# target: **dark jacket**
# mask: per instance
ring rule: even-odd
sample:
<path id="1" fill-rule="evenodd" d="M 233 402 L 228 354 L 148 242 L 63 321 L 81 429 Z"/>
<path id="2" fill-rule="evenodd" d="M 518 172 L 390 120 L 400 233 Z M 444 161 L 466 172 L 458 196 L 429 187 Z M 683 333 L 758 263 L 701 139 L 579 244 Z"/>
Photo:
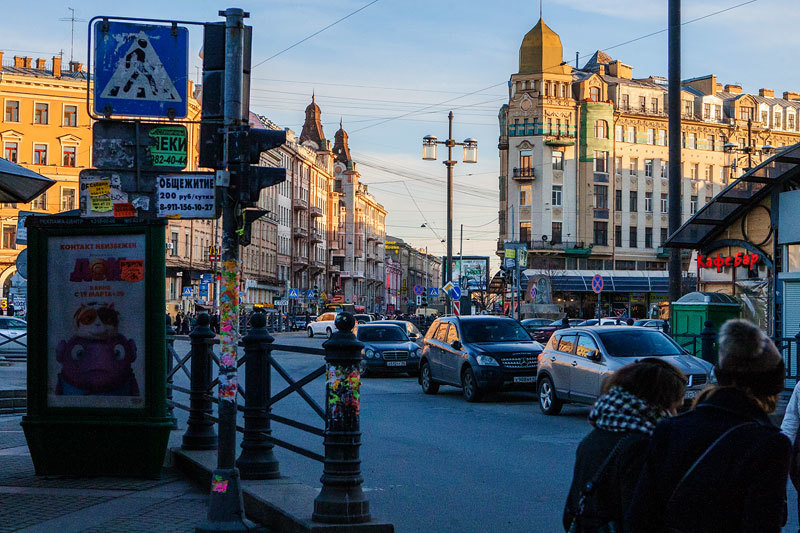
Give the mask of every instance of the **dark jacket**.
<path id="1" fill-rule="evenodd" d="M 581 491 L 594 477 L 602 464 L 622 438 L 629 435 L 605 470 L 591 497 L 587 499 L 579 531 L 590 531 L 613 520 L 621 523 L 626 509 L 630 503 L 639 477 L 646 452 L 649 435 L 638 432 L 611 432 L 596 428 L 585 437 L 578 447 L 572 482 L 564 511 L 563 520 L 564 530 L 568 530 L 577 511 Z"/>
<path id="2" fill-rule="evenodd" d="M 671 530 L 687 532 L 731 531 L 768 533 L 780 531 L 786 520 L 786 489 L 791 446 L 788 438 L 772 425 L 763 410 L 750 398 L 740 391 L 732 388 L 722 388 L 700 403 L 695 410 L 659 423 L 653 434 L 635 496 L 626 516 L 626 532 L 657 532 Z M 728 429 L 747 422 L 752 424 L 736 430 L 724 438 L 698 465 L 676 492 L 675 487 L 694 462 Z M 668 505 L 674 491 L 676 495 Z"/>

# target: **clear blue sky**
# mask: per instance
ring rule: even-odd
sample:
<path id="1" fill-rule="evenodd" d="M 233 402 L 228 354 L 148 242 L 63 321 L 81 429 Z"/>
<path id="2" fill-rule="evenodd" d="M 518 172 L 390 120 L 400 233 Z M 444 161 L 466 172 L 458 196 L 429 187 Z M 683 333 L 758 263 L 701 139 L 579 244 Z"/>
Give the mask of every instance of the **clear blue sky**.
<path id="1" fill-rule="evenodd" d="M 455 138 L 475 137 L 479 142 L 479 164 L 456 166 L 455 234 L 457 254 L 460 223 L 464 225 L 464 254 L 493 255 L 497 238 L 498 108 L 507 98 L 506 82 L 518 66 L 518 49 L 524 34 L 539 20 L 536 0 L 462 1 L 381 0 L 341 23 L 253 70 L 251 109 L 300 133 L 304 110 L 314 89 L 322 112 L 326 136 L 332 140 L 341 116 L 350 135 L 350 145 L 364 182 L 388 209 L 387 232 L 438 254 L 444 252 L 445 215 L 444 166 L 439 162 L 421 162 L 421 138 L 429 132 L 441 138 L 447 135 L 447 110 L 455 110 Z M 683 27 L 683 79 L 715 72 L 721 83 L 740 82 L 749 93 L 767 86 L 779 94 L 786 90 L 800 91 L 800 71 L 791 67 L 790 59 L 800 43 L 796 0 L 760 0 Z M 576 51 L 582 55 L 581 64 L 598 48 L 634 67 L 634 76 L 666 75 L 666 32 L 615 48 L 611 46 L 666 28 L 666 0 L 544 0 L 544 19 L 562 38 L 565 60 L 574 61 Z M 239 2 L 236 6 L 250 11 L 254 29 L 253 62 L 261 61 L 369 2 L 365 0 L 279 0 Z M 5 5 L 0 46 L 8 59 L 16 53 L 45 58 L 62 49 L 69 55 L 70 26 L 58 19 L 69 15 L 65 2 L 50 0 Z M 78 18 L 107 15 L 214 21 L 225 4 L 203 0 L 139 1 L 128 4 L 85 0 L 72 2 Z M 746 0 L 684 0 L 683 21 L 739 4 Z M 86 21 L 76 24 L 76 59 L 86 62 Z M 192 31 L 190 56 L 192 78 L 200 61 L 201 33 Z M 416 112 L 408 117 L 379 124 L 384 119 Z M 418 226 L 427 219 L 436 232 Z M 425 214 L 425 219 L 410 198 L 411 193 Z"/>

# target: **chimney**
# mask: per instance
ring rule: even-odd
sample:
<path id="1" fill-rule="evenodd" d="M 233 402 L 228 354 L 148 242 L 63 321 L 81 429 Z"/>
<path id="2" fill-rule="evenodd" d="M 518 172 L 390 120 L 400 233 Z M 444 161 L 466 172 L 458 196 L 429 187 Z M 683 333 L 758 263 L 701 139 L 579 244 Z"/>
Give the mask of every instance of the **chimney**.
<path id="1" fill-rule="evenodd" d="M 14 67 L 24 67 L 24 62 L 25 58 L 20 56 L 14 56 Z"/>
<path id="2" fill-rule="evenodd" d="M 56 79 L 61 77 L 61 64 L 62 60 L 61 56 L 53 56 L 52 61 L 53 68 L 52 69 L 53 75 Z"/>
<path id="3" fill-rule="evenodd" d="M 606 69 L 605 65 L 601 64 L 602 65 L 598 65 L 598 74 L 602 76 L 606 74 Z"/>
<path id="4" fill-rule="evenodd" d="M 4 52 L 0 51 L 0 71 L 2 70 L 3 66 L 3 53 Z"/>
<path id="5" fill-rule="evenodd" d="M 73 73 L 82 71 L 82 63 L 75 61 L 70 61 L 69 66 L 70 67 L 69 71 Z"/>
<path id="6" fill-rule="evenodd" d="M 766 88 L 762 88 L 760 89 L 759 90 L 759 96 L 763 97 L 774 98 L 774 90 Z"/>
<path id="7" fill-rule="evenodd" d="M 722 92 L 723 90 L 723 85 L 720 83 L 716 83 L 715 91 L 718 92 Z"/>
<path id="8" fill-rule="evenodd" d="M 730 84 L 726 84 L 724 87 L 725 92 L 727 92 L 733 94 L 741 94 L 742 92 L 742 87 L 739 85 Z"/>
<path id="9" fill-rule="evenodd" d="M 800 93 L 796 92 L 791 92 L 787 91 L 783 93 L 783 97 L 785 100 L 796 101 L 800 101 Z"/>
<path id="10" fill-rule="evenodd" d="M 46 68 L 46 60 L 42 58 L 37 58 L 36 61 L 36 69 L 39 70 L 45 70 Z"/>
<path id="11" fill-rule="evenodd" d="M 33 67 L 32 66 L 32 58 L 28 57 L 25 57 L 23 58 L 24 62 L 24 67 L 29 68 Z"/>
<path id="12" fill-rule="evenodd" d="M 616 60 L 609 65 L 609 71 L 610 75 L 616 77 L 624 79 L 632 80 L 632 67 L 624 64 L 620 61 Z"/>

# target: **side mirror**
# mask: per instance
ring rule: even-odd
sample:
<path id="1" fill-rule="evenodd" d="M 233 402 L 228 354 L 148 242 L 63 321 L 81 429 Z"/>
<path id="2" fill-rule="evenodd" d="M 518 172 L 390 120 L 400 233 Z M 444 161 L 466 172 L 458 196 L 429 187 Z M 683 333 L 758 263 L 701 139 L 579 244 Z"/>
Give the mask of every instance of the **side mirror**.
<path id="1" fill-rule="evenodd" d="M 417 339 L 418 337 L 419 336 L 415 333 L 411 333 L 409 336 L 410 339 Z"/>
<path id="2" fill-rule="evenodd" d="M 462 345 L 459 340 L 455 340 L 451 343 L 451 347 L 456 350 L 461 350 L 462 346 Z"/>
<path id="3" fill-rule="evenodd" d="M 588 359 L 592 360 L 593 361 L 600 361 L 601 359 L 600 352 L 597 350 L 591 350 L 587 355 Z"/>

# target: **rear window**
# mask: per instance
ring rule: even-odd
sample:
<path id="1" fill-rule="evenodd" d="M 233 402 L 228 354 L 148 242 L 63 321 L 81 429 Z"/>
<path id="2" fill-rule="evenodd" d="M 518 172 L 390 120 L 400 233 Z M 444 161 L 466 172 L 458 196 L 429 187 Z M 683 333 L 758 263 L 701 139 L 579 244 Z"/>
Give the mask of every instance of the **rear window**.
<path id="1" fill-rule="evenodd" d="M 600 338 L 607 351 L 608 355 L 615 357 L 652 357 L 680 355 L 682 352 L 678 345 L 666 335 L 657 330 L 638 330 L 630 328 L 618 331 L 610 331 L 599 333 Z"/>

